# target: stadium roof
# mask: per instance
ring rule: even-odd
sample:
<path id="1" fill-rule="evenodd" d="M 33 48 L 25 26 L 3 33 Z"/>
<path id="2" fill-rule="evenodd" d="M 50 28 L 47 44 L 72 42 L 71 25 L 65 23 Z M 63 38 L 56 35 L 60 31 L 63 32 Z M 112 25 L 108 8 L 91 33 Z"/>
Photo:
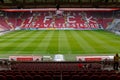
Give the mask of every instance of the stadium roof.
<path id="1" fill-rule="evenodd" d="M 98 7 L 102 8 L 106 8 L 106 7 L 108 8 L 113 7 L 111 8 L 116 7 L 120 7 L 120 0 L 0 0 L 0 8 L 55 8 L 56 6 L 56 4 L 60 4 L 60 7 L 65 8 L 69 8 L 67 7 L 73 8 L 77 8 L 75 7 L 80 8 L 98 8 Z"/>
<path id="2" fill-rule="evenodd" d="M 61 8 L 58 10 L 69 11 L 109 11 L 120 10 L 119 8 Z M 56 8 L 39 8 L 35 9 L 0 9 L 1 11 L 14 12 L 28 12 L 41 11 L 56 11 Z"/>

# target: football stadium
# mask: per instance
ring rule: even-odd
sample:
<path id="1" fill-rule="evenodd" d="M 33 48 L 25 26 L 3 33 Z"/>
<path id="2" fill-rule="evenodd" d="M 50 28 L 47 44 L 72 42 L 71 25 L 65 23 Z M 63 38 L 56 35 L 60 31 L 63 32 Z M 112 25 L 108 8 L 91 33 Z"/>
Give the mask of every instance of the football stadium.
<path id="1" fill-rule="evenodd" d="M 0 0 L 0 80 L 120 80 L 120 68 L 119 63 L 120 56 L 119 58 L 120 48 L 120 10 L 119 6 L 120 2 L 119 0 L 73 0 L 32 0 L 26 1 L 28 0 Z"/>

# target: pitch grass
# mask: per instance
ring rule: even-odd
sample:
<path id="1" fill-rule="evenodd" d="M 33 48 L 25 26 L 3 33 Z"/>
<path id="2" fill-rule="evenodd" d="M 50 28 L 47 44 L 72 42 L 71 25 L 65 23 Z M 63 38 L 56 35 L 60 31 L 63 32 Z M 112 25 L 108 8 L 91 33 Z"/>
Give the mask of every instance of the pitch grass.
<path id="1" fill-rule="evenodd" d="M 42 31 L 14 31 L 6 34 L 2 36 L 0 36 L 0 56 L 3 57 L 7 57 L 11 55 L 41 55 L 39 56 L 45 55 L 49 55 L 54 56 L 54 55 L 59 53 L 60 54 L 64 54 L 66 59 L 69 60 L 75 59 L 75 56 L 80 55 L 111 55 L 120 52 L 120 36 L 114 34 L 106 31 L 69 31 L 49 30 L 48 31 L 44 30 Z"/>

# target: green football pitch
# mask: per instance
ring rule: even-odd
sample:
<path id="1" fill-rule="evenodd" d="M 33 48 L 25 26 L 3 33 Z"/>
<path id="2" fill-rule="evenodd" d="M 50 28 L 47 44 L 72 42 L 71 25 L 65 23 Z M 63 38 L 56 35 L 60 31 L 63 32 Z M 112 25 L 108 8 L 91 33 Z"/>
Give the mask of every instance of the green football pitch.
<path id="1" fill-rule="evenodd" d="M 13 31 L 6 34 L 2 36 L 0 36 L 0 57 L 7 57 L 11 55 L 37 55 L 41 56 L 46 55 L 50 55 L 52 56 L 56 54 L 61 54 L 65 55 L 66 59 L 73 59 L 78 55 L 112 55 L 120 52 L 120 36 L 114 34 L 110 32 L 104 31 L 87 31 L 69 30 L 47 30 L 34 31 L 24 30 L 22 31 Z"/>

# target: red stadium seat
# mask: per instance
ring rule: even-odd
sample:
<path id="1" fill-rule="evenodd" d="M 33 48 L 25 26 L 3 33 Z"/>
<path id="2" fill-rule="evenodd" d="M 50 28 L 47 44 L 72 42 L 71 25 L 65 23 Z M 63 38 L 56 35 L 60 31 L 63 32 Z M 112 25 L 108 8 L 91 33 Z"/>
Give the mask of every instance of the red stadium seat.
<path id="1" fill-rule="evenodd" d="M 70 80 L 81 80 L 81 79 L 79 75 L 73 75 Z"/>
<path id="2" fill-rule="evenodd" d="M 89 76 L 87 75 L 82 75 L 80 78 L 80 80 L 89 80 Z"/>
<path id="3" fill-rule="evenodd" d="M 117 79 L 117 75 L 110 75 L 109 78 L 109 80 L 116 80 Z"/>
<path id="4" fill-rule="evenodd" d="M 17 80 L 25 80 L 24 77 L 25 76 L 20 75 L 16 75 L 15 78 Z"/>
<path id="5" fill-rule="evenodd" d="M 14 76 L 12 75 L 6 75 L 6 80 L 16 80 Z"/>
<path id="6" fill-rule="evenodd" d="M 101 75 L 99 78 L 99 80 L 109 80 L 109 76 L 107 75 Z"/>
<path id="7" fill-rule="evenodd" d="M 0 75 L 0 80 L 6 80 L 6 77 L 2 75 Z"/>
<path id="8" fill-rule="evenodd" d="M 41 76 L 39 75 L 35 75 L 34 77 L 33 75 L 33 80 L 43 80 Z"/>
<path id="9" fill-rule="evenodd" d="M 25 80 L 33 80 L 33 77 L 29 75 L 26 75 L 24 76 Z"/>
<path id="10" fill-rule="evenodd" d="M 99 75 L 93 75 L 91 76 L 90 76 L 89 80 L 99 80 Z"/>

